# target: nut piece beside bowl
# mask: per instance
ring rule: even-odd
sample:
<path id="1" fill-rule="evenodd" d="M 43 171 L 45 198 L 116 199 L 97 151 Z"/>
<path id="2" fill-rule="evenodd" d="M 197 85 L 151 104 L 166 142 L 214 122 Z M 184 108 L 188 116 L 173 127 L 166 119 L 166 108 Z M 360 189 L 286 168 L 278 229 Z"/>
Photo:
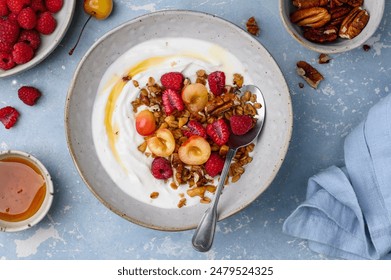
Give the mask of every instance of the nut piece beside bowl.
<path id="1" fill-rule="evenodd" d="M 381 21 L 384 12 L 385 0 L 376 1 L 364 0 L 329 0 L 325 1 L 319 0 L 280 0 L 280 15 L 284 25 L 290 35 L 305 47 L 319 53 L 338 53 L 351 50 L 362 45 L 373 35 Z"/>

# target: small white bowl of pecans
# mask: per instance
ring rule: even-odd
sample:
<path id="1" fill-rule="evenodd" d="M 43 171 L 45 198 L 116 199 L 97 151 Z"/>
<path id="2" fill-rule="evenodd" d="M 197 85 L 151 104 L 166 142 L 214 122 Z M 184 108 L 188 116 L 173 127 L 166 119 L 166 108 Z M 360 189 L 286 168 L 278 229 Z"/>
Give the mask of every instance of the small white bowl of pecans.
<path id="1" fill-rule="evenodd" d="M 348 51 L 363 45 L 376 31 L 384 13 L 385 0 L 379 0 L 375 1 L 369 0 L 280 0 L 280 13 L 283 22 L 289 34 L 305 47 L 314 51 L 321 53 L 338 53 Z"/>

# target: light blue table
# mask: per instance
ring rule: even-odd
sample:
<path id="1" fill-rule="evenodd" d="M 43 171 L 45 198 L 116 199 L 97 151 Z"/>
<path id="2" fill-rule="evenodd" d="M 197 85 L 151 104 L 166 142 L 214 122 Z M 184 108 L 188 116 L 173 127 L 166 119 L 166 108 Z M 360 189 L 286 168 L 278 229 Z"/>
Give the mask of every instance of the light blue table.
<path id="1" fill-rule="evenodd" d="M 325 259 L 326 256 L 315 254 L 309 250 L 305 241 L 285 235 L 281 232 L 283 221 L 304 198 L 308 177 L 333 164 L 340 165 L 343 161 L 343 139 L 363 118 L 371 106 L 391 91 L 391 1 L 387 1 L 384 17 L 378 30 L 368 42 L 371 48 L 367 53 L 360 48 L 346 53 L 331 56 L 331 63 L 316 67 L 326 76 L 317 91 L 306 85 L 302 90 L 298 85 L 302 80 L 296 73 L 295 65 L 298 60 L 306 60 L 315 64 L 317 54 L 302 47 L 287 34 L 280 20 L 277 0 L 224 0 L 220 1 L 206 0 L 177 1 L 167 0 L 132 1 L 122 0 L 115 1 L 115 10 L 107 20 L 90 22 L 78 47 L 73 56 L 67 55 L 87 17 L 82 10 L 82 1 L 78 0 L 77 7 L 71 27 L 58 48 L 40 65 L 19 75 L 0 80 L 0 106 L 14 105 L 22 114 L 17 126 L 8 131 L 0 126 L 0 150 L 17 149 L 31 153 L 44 163 L 53 177 L 55 188 L 54 203 L 48 215 L 40 224 L 26 231 L 17 233 L 0 233 L 0 259 L 239 259 Z M 175 8 L 201 11 L 218 15 L 244 28 L 246 20 L 252 16 L 256 17 L 261 29 L 259 40 L 271 53 L 281 68 L 291 92 L 294 114 L 294 127 L 292 141 L 285 161 L 277 177 L 267 191 L 243 211 L 219 223 L 213 249 L 207 253 L 199 253 L 193 250 L 190 241 L 194 231 L 176 232 L 160 232 L 135 225 L 121 218 L 104 207 L 85 186 L 74 166 L 66 145 L 64 127 L 64 107 L 68 86 L 78 63 L 83 55 L 98 38 L 114 27 L 137 16 L 158 10 Z M 35 107 L 24 106 L 19 100 L 16 93 L 18 88 L 26 83 L 41 88 L 44 95 Z"/>

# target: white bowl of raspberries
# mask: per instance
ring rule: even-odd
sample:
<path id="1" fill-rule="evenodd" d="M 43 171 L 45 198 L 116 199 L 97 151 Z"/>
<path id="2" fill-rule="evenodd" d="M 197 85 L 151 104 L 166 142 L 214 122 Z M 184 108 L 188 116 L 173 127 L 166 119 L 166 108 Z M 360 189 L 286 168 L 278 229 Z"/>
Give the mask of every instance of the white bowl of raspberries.
<path id="1" fill-rule="evenodd" d="M 49 55 L 57 46 L 65 34 L 70 24 L 73 14 L 76 0 L 0 0 L 0 77 L 10 76 L 31 68 L 36 65 Z"/>

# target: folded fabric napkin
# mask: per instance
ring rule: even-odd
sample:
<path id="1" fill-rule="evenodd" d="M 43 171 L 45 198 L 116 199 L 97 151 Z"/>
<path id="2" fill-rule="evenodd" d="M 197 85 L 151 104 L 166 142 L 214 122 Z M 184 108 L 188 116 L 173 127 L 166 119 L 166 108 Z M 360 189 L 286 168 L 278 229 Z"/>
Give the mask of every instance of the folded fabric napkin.
<path id="1" fill-rule="evenodd" d="M 336 258 L 351 259 L 391 259 L 391 119 L 391 93 L 369 111 L 367 118 L 346 137 L 344 145 L 344 155 L 346 167 L 340 168 L 333 166 L 309 179 L 306 200 L 288 217 L 283 226 L 283 232 L 290 235 L 307 239 L 311 250 Z"/>

